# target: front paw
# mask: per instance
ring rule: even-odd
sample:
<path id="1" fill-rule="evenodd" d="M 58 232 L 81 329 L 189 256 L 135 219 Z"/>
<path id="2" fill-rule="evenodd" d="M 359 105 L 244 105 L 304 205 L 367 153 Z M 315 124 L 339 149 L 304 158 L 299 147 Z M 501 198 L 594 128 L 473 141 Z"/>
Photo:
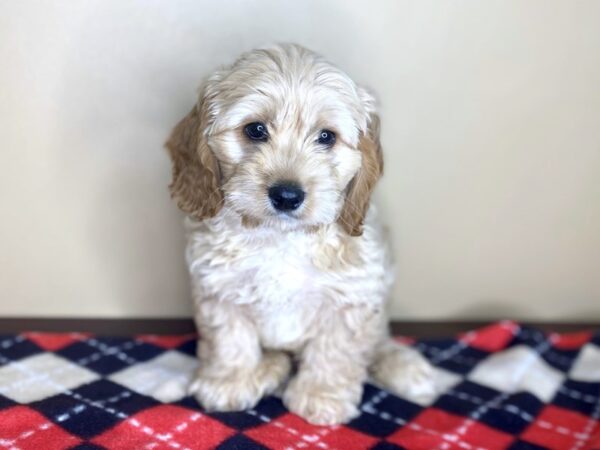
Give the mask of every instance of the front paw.
<path id="1" fill-rule="evenodd" d="M 393 343 L 386 352 L 382 353 L 371 369 L 375 382 L 391 392 L 423 405 L 429 404 L 437 397 L 437 389 L 434 370 L 430 363 L 415 349 L 401 344 Z"/>
<path id="2" fill-rule="evenodd" d="M 291 364 L 289 358 L 286 354 L 277 352 L 264 353 L 258 366 L 250 370 L 239 369 L 230 377 L 215 377 L 205 376 L 201 368 L 197 377 L 190 386 L 189 393 L 193 394 L 199 403 L 208 411 L 228 412 L 245 410 L 253 407 L 265 396 L 272 393 L 287 377 L 291 368 Z"/>
<path id="3" fill-rule="evenodd" d="M 345 423 L 359 415 L 358 404 L 360 393 L 352 389 L 347 390 L 339 389 L 333 389 L 310 382 L 296 377 L 290 383 L 285 391 L 282 399 L 285 406 L 292 412 L 302 417 L 310 423 L 316 425 L 335 425 Z"/>

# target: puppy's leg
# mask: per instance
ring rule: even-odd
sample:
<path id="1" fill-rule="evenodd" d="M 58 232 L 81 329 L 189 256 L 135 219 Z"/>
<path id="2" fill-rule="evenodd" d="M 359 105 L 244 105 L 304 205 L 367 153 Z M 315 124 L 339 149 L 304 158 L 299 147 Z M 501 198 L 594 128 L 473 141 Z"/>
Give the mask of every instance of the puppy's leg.
<path id="1" fill-rule="evenodd" d="M 363 384 L 367 377 L 367 367 L 372 356 L 373 348 L 378 339 L 379 333 L 374 325 L 380 321 L 374 319 L 371 311 L 371 320 L 361 321 L 361 317 L 366 319 L 370 313 L 354 306 L 352 311 L 347 311 L 337 316 L 322 319 L 322 324 L 315 337 L 306 344 L 300 356 L 298 373 L 290 382 L 284 393 L 283 402 L 289 410 L 301 416 L 311 423 L 319 425 L 331 425 L 347 422 L 359 414 L 358 406 L 362 394 Z"/>
<path id="2" fill-rule="evenodd" d="M 374 361 L 370 368 L 370 372 L 375 382 L 384 388 L 398 395 L 427 402 L 435 396 L 436 392 L 433 369 L 429 362 L 416 350 L 406 345 L 394 341 L 387 337 L 377 348 Z"/>
<path id="3" fill-rule="evenodd" d="M 203 302 L 198 308 L 197 323 L 200 335 L 198 346 L 198 355 L 200 362 L 197 377 L 190 386 L 190 390 L 205 409 L 216 411 L 237 411 L 254 407 L 262 397 L 271 393 L 282 383 L 289 373 L 291 365 L 287 354 L 280 352 L 262 352 L 254 326 L 243 314 L 238 306 L 220 302 Z"/>

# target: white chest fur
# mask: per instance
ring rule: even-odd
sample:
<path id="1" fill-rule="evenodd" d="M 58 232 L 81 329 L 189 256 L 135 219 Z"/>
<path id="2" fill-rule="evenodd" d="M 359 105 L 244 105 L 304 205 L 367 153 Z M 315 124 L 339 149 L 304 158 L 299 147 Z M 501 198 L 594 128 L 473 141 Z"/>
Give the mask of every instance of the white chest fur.
<path id="1" fill-rule="evenodd" d="M 358 301 L 383 302 L 387 285 L 385 278 L 384 252 L 378 239 L 365 240 L 361 236 L 361 260 L 358 264 L 349 262 L 341 266 L 331 266 L 331 260 L 336 264 L 345 257 L 340 255 L 339 236 L 334 233 L 327 235 L 314 233 L 292 232 L 283 233 L 275 230 L 248 229 L 226 217 L 218 217 L 211 221 L 199 223 L 190 221 L 186 223 L 189 235 L 187 258 L 194 287 L 195 302 L 201 302 L 206 299 L 235 303 L 245 310 L 255 324 L 264 347 L 291 348 L 300 344 L 299 340 L 307 337 L 307 332 L 316 316 L 323 313 L 324 309 Z"/>
<path id="2" fill-rule="evenodd" d="M 287 246 L 275 243 L 270 246 L 263 247 L 261 261 L 250 261 L 256 265 L 245 270 L 253 275 L 250 285 L 254 294 L 238 299 L 239 303 L 248 303 L 247 310 L 254 320 L 263 345 L 267 347 L 284 347 L 293 346 L 304 335 L 320 305 L 320 301 L 318 281 L 321 277 L 311 260 L 307 242 L 297 242 L 298 245 Z"/>

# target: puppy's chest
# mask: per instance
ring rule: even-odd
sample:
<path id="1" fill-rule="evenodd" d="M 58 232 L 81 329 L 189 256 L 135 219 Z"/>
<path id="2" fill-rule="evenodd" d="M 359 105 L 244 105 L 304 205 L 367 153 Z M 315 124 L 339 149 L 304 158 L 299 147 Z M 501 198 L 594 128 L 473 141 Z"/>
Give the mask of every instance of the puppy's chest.
<path id="1" fill-rule="evenodd" d="M 256 326 L 263 347 L 290 350 L 294 350 L 302 345 L 307 336 L 307 330 L 311 329 L 312 325 L 319 308 L 310 304 L 315 302 L 308 298 L 303 301 L 286 301 L 275 303 L 268 305 L 263 302 L 248 307 L 248 312 Z"/>
<path id="2" fill-rule="evenodd" d="M 238 304 L 249 314 L 256 325 L 264 347 L 291 348 L 299 344 L 322 304 L 323 274 L 313 264 L 312 253 L 313 243 L 306 239 L 301 238 L 293 242 L 276 242 L 266 241 L 255 243 L 225 241 L 221 244 L 195 247 L 194 253 L 199 256 L 195 263 L 191 261 L 192 272 L 200 277 L 201 289 L 220 299 Z"/>
<path id="3" fill-rule="evenodd" d="M 276 245 L 266 245 L 247 249 L 238 249 L 236 258 L 222 267 L 224 276 L 228 277 L 232 286 L 236 286 L 241 290 L 237 303 L 254 303 L 259 302 L 268 304 L 289 301 L 308 292 L 313 289 L 318 276 L 317 272 L 311 261 L 309 250 L 296 247 L 284 247 Z"/>

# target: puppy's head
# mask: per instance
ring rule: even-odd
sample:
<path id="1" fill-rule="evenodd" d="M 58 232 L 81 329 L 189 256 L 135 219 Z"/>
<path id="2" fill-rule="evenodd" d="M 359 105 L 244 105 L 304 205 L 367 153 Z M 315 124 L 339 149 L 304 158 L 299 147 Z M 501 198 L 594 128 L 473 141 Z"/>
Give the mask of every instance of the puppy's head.
<path id="1" fill-rule="evenodd" d="M 217 71 L 207 79 L 200 91 L 198 102 L 191 111 L 175 128 L 166 145 L 173 161 L 173 179 L 170 189 L 180 208 L 197 219 L 213 218 L 223 207 L 239 215 L 245 224 L 271 226 L 283 230 L 311 228 L 336 222 L 351 236 L 360 235 L 371 192 L 383 169 L 382 155 L 379 140 L 378 118 L 375 114 L 373 98 L 341 71 L 310 51 L 295 45 L 281 45 L 244 54 L 230 67 Z"/>

